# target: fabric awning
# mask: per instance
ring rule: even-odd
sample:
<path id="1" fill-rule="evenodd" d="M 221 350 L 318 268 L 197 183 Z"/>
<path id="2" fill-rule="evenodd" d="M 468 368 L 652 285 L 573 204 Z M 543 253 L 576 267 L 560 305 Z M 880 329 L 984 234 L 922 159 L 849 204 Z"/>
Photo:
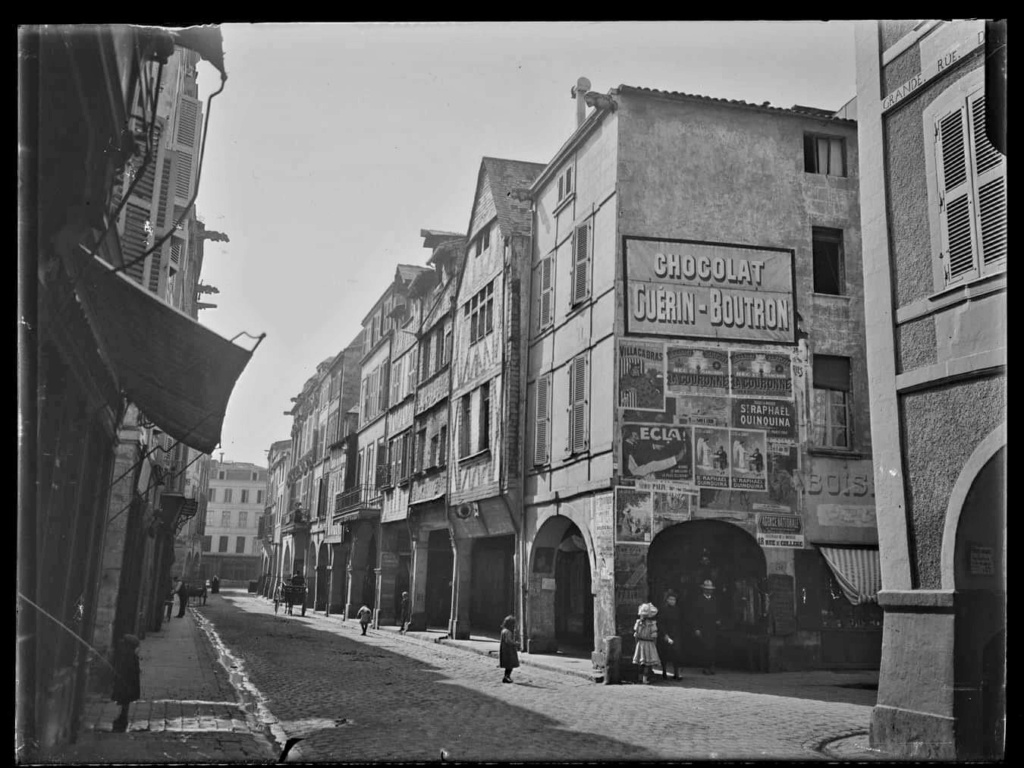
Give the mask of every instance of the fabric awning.
<path id="1" fill-rule="evenodd" d="M 854 606 L 866 603 L 878 603 L 878 593 L 881 588 L 881 575 L 878 549 L 866 548 L 834 547 L 819 546 L 820 550 L 846 597 Z"/>
<path id="2" fill-rule="evenodd" d="M 211 453 L 220 442 L 224 416 L 233 387 L 253 353 L 223 338 L 184 313 L 162 301 L 97 257 L 82 256 L 75 265 L 81 273 L 76 286 L 76 293 L 100 347 L 122 391 L 153 422 L 170 436 L 203 453 Z"/>

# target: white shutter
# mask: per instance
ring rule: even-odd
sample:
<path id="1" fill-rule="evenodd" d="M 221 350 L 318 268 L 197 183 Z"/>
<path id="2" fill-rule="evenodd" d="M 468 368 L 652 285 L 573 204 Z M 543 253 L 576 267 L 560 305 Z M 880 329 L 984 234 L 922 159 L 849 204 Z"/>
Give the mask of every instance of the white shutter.
<path id="1" fill-rule="evenodd" d="M 588 289 L 591 224 L 588 222 L 576 227 L 574 235 L 574 252 L 572 290 L 572 305 L 578 304 L 587 297 Z"/>
<path id="2" fill-rule="evenodd" d="M 981 268 L 984 273 L 987 267 L 1003 266 L 1006 258 L 1006 217 L 1005 160 L 987 138 L 985 116 L 985 96 L 982 90 L 969 97 L 968 115 L 971 125 L 975 187 L 977 191 L 977 223 L 980 245 Z"/>
<path id="3" fill-rule="evenodd" d="M 540 285 L 539 328 L 545 328 L 552 320 L 552 278 L 553 254 L 542 260 L 540 268 Z"/>
<path id="4" fill-rule="evenodd" d="M 968 165 L 966 107 L 962 105 L 938 119 L 936 123 L 936 148 L 939 179 L 941 238 L 947 283 L 952 283 L 975 275 L 977 250 L 972 224 L 970 191 L 971 173 Z"/>
<path id="5" fill-rule="evenodd" d="M 535 394 L 534 465 L 543 465 L 548 463 L 548 450 L 550 415 L 551 380 L 549 376 L 543 376 L 537 380 Z"/>

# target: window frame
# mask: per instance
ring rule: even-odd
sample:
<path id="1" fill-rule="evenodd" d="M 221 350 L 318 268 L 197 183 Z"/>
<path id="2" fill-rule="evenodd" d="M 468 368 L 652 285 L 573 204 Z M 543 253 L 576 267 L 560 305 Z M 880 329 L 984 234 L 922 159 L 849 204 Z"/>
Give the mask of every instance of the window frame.
<path id="1" fill-rule="evenodd" d="M 494 296 L 494 279 L 492 279 L 464 304 L 464 319 L 469 327 L 470 345 L 475 344 L 488 336 L 493 332 Z"/>
<path id="2" fill-rule="evenodd" d="M 572 237 L 572 262 L 570 276 L 569 306 L 570 312 L 583 304 L 590 298 L 593 267 L 594 229 L 594 215 L 589 215 L 574 226 Z M 579 239 L 581 230 L 586 232 L 587 241 L 582 249 L 584 252 L 581 257 Z M 581 280 L 577 275 L 581 265 L 585 265 L 585 272 Z"/>
<path id="3" fill-rule="evenodd" d="M 536 467 L 549 465 L 551 461 L 551 433 L 552 373 L 547 373 L 537 378 L 534 389 L 533 418 L 533 454 L 531 464 Z"/>
<path id="4" fill-rule="evenodd" d="M 479 388 L 479 394 L 477 400 L 477 406 L 478 422 L 476 454 L 491 449 L 490 431 L 491 425 L 491 401 L 490 382 L 485 382 Z"/>
<path id="5" fill-rule="evenodd" d="M 585 352 L 574 357 L 567 367 L 568 379 L 568 403 L 567 407 L 568 423 L 566 452 L 570 457 L 585 453 L 589 450 L 589 398 L 590 382 L 588 353 Z"/>
<path id="6" fill-rule="evenodd" d="M 832 296 L 848 296 L 847 287 L 845 256 L 845 233 L 842 229 L 818 226 L 812 226 L 812 290 L 814 294 Z M 819 289 L 818 279 L 819 275 L 818 264 L 818 252 L 817 247 L 819 243 L 831 244 L 836 246 L 836 279 L 838 290 L 834 292 Z"/>
<path id="7" fill-rule="evenodd" d="M 554 324 L 555 290 L 554 286 L 555 280 L 555 252 L 553 251 L 538 262 L 537 271 L 538 288 L 537 321 L 537 332 L 543 331 Z"/>
<path id="8" fill-rule="evenodd" d="M 848 145 L 845 136 L 812 131 L 805 131 L 803 135 L 804 172 L 817 175 L 832 176 L 839 178 L 848 178 Z M 823 140 L 828 141 L 829 153 L 829 168 L 822 172 L 818 167 L 819 153 L 818 142 Z M 840 141 L 840 151 L 841 173 L 831 173 L 832 162 L 831 141 Z M 813 161 L 814 169 L 808 169 L 809 159 Z M 809 147 L 813 150 L 809 155 L 808 151 Z"/>
<path id="9" fill-rule="evenodd" d="M 972 104 L 979 96 L 986 99 L 984 69 L 980 67 L 967 73 L 943 91 L 924 108 L 922 115 L 922 126 L 924 135 L 929 225 L 932 250 L 933 286 L 936 294 L 1007 273 L 1008 258 L 1005 253 L 1007 232 L 1006 177 L 1006 157 L 990 147 L 1001 161 L 978 174 L 977 169 L 977 130 L 972 111 Z M 1004 226 L 1002 232 L 1003 256 L 986 264 L 981 229 L 980 188 L 1002 177 Z M 948 276 L 948 202 L 951 197 L 954 202 L 966 197 L 969 210 L 967 215 L 971 250 L 971 267 L 954 276 Z M 947 191 L 942 169 L 940 123 L 959 109 L 961 115 L 966 181 Z"/>
<path id="10" fill-rule="evenodd" d="M 815 354 L 812 359 L 811 444 L 817 448 L 834 451 L 854 452 L 853 400 L 853 361 L 851 357 L 837 355 Z M 845 360 L 848 368 L 848 379 L 845 390 L 823 385 L 814 374 L 815 361 L 835 358 Z M 843 429 L 846 434 L 846 445 L 836 445 L 834 433 Z M 841 424 L 834 421 L 835 408 L 843 408 L 845 423 Z M 819 429 L 824 429 L 825 441 L 819 440 Z M 824 394 L 824 404 L 820 403 L 819 393 Z M 836 402 L 837 396 L 841 396 L 841 402 Z"/>

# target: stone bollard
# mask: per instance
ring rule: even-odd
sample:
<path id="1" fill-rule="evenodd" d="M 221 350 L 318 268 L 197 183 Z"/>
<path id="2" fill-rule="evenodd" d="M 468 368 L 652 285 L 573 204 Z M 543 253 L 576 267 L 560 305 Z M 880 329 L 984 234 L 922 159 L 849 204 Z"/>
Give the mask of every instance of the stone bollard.
<path id="1" fill-rule="evenodd" d="M 606 685 L 620 683 L 620 671 L 621 649 L 622 644 L 621 637 L 617 636 L 604 637 L 603 644 L 603 652 L 605 659 L 605 670 L 603 683 Z"/>

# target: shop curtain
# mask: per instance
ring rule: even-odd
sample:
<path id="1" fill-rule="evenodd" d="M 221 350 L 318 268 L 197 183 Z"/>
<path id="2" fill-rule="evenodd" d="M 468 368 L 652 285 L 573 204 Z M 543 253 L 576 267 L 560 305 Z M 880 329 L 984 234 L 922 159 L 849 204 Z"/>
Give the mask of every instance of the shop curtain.
<path id="1" fill-rule="evenodd" d="M 820 550 L 846 597 L 854 605 L 860 605 L 864 603 L 877 603 L 881 582 L 879 554 L 878 549 L 869 549 L 842 547 L 829 547 L 821 546 Z"/>

